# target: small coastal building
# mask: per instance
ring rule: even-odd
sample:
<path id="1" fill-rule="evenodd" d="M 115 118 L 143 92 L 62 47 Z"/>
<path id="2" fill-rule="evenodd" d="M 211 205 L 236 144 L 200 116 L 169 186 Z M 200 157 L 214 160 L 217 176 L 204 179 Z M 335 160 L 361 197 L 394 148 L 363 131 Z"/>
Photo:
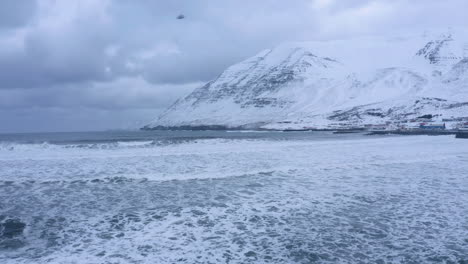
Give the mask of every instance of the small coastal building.
<path id="1" fill-rule="evenodd" d="M 383 131 L 387 130 L 388 126 L 387 124 L 373 124 L 375 125 L 371 125 L 368 129 L 372 131 Z"/>
<path id="2" fill-rule="evenodd" d="M 463 122 L 465 123 L 460 123 L 457 125 L 457 129 L 461 131 L 468 131 L 468 122 Z"/>
<path id="3" fill-rule="evenodd" d="M 419 127 L 420 129 L 429 130 L 445 130 L 446 128 L 446 127 L 445 123 L 441 124 L 431 123 L 421 123 Z"/>

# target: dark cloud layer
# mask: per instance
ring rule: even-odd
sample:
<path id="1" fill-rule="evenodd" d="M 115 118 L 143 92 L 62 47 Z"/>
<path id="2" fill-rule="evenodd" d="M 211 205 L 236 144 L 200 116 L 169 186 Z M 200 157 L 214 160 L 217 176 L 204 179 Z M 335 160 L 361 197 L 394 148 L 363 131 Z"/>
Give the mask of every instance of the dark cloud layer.
<path id="1" fill-rule="evenodd" d="M 389 30 L 409 29 L 419 31 L 433 27 L 464 26 L 466 21 L 464 12 L 468 9 L 468 0 L 294 0 L 286 1 L 274 0 L 250 1 L 228 0 L 198 0 L 194 1 L 180 0 L 165 1 L 161 0 L 69 0 L 65 1 L 47 0 L 5 0 L 0 2 L 0 123 L 0 131 L 71 130 L 84 130 L 120 127 L 150 120 L 176 98 L 220 74 L 224 68 L 261 50 L 286 41 L 292 41 L 343 38 L 361 34 L 384 34 Z M 186 18 L 181 20 L 175 19 L 178 14 L 184 14 Z"/>

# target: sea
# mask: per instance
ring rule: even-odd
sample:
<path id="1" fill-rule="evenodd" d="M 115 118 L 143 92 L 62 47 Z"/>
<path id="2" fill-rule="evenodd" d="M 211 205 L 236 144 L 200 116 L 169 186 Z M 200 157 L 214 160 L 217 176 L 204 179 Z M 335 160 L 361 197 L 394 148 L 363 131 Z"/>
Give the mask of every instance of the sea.
<path id="1" fill-rule="evenodd" d="M 452 136 L 369 136 L 362 133 L 350 134 L 334 134 L 330 132 L 202 131 L 115 131 L 107 132 L 0 134 L 0 263 L 233 263 L 468 263 L 468 140 L 456 139 Z"/>

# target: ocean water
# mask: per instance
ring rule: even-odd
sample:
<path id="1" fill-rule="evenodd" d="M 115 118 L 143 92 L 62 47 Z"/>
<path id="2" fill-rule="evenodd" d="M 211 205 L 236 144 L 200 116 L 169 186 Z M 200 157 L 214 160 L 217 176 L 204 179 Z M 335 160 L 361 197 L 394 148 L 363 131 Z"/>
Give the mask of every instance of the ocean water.
<path id="1" fill-rule="evenodd" d="M 448 136 L 367 136 L 360 134 L 336 135 L 326 132 L 245 132 L 160 132 L 61 133 L 0 135 L 0 263 L 353 263 L 468 263 L 468 141 Z"/>

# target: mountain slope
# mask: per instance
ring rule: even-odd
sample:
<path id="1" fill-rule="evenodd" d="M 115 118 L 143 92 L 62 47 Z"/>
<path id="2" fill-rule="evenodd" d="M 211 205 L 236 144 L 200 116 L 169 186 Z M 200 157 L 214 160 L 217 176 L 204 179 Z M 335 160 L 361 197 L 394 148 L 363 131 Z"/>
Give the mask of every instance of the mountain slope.
<path id="1" fill-rule="evenodd" d="M 347 125 L 378 124 L 384 122 L 400 122 L 416 118 L 420 115 L 431 114 L 441 119 L 446 118 L 468 117 L 468 109 L 465 104 L 468 100 L 468 44 L 463 39 L 464 35 L 441 34 L 434 36 L 412 36 L 393 38 L 365 38 L 324 42 L 289 43 L 270 50 L 266 50 L 251 58 L 228 68 L 219 77 L 194 91 L 185 98 L 180 99 L 146 128 L 150 129 L 175 128 L 298 128 L 307 127 L 326 128 L 337 122 Z"/>

